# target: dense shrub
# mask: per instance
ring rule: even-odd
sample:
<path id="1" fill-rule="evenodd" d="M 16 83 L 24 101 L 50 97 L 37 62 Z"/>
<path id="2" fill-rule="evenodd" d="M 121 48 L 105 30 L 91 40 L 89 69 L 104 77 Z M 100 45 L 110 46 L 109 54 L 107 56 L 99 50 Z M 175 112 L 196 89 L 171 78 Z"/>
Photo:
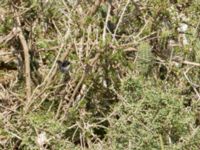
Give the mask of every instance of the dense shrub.
<path id="1" fill-rule="evenodd" d="M 200 142 L 199 126 L 200 124 L 199 95 L 200 59 L 199 46 L 200 40 L 200 6 L 198 0 L 151 0 L 147 1 L 129 0 L 125 1 L 97 0 L 80 1 L 64 0 L 60 1 L 52 0 L 0 0 L 0 7 L 0 142 L 0 149 L 114 149 L 191 149 L 198 150 Z"/>

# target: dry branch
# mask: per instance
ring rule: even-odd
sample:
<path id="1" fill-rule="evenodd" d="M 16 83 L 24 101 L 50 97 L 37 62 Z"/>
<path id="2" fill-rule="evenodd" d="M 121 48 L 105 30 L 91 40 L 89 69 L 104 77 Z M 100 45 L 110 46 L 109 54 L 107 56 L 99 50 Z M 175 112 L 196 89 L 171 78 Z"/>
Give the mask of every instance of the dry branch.
<path id="1" fill-rule="evenodd" d="M 8 35 L 4 36 L 0 36 L 0 44 L 3 44 L 1 43 L 5 44 L 9 41 L 14 37 L 17 35 L 18 31 L 16 28 L 13 28 L 13 29 Z"/>
<path id="2" fill-rule="evenodd" d="M 28 45 L 26 41 L 21 28 L 18 28 L 19 32 L 19 38 L 23 48 L 24 54 L 25 70 L 26 86 L 26 95 L 27 103 L 29 103 L 31 96 L 31 79 L 30 70 L 31 72 L 30 67 L 30 61 L 29 50 Z"/>
<path id="3" fill-rule="evenodd" d="M 102 1 L 103 0 L 98 0 L 96 1 L 95 2 L 95 3 L 91 9 L 89 11 L 89 15 L 92 16 L 95 14 L 99 7 Z"/>
<path id="4" fill-rule="evenodd" d="M 29 49 L 28 44 L 24 36 L 21 26 L 20 16 L 17 11 L 16 14 L 15 20 L 17 25 L 17 26 L 16 30 L 18 34 L 18 36 L 20 40 L 21 44 L 23 48 L 24 58 L 25 73 L 26 85 L 26 98 L 27 102 L 26 105 L 27 103 L 28 105 L 31 100 L 31 77 L 30 60 Z M 26 113 L 28 109 L 27 104 L 24 108 L 24 112 Z"/>

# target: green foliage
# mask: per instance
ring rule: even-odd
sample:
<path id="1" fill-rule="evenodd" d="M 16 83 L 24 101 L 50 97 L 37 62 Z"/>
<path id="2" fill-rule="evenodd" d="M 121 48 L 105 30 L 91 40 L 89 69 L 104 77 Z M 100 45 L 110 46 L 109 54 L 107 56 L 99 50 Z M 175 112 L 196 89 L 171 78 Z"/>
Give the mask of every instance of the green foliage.
<path id="1" fill-rule="evenodd" d="M 170 149 L 174 148 L 177 149 L 182 144 L 181 140 L 186 140 L 188 136 L 191 136 L 190 128 L 190 124 L 194 123 L 194 115 L 192 111 L 187 110 L 183 105 L 183 100 L 178 95 L 177 89 L 170 90 L 172 89 L 165 90 L 159 85 L 153 84 L 148 80 L 140 78 L 135 78 L 131 77 L 123 81 L 121 92 L 123 97 L 124 97 L 122 105 L 117 105 L 113 110 L 117 109 L 118 118 L 112 120 L 113 126 L 109 129 L 108 134 L 108 139 L 113 140 L 114 149 L 119 149 L 123 148 L 128 149 L 161 149 L 160 136 L 161 136 L 165 149 Z"/>
<path id="2" fill-rule="evenodd" d="M 200 13 L 199 0 L 190 1 L 186 0 L 168 0 L 112 1 L 110 14 L 108 14 L 108 1 L 99 4 L 95 0 L 81 1 L 65 0 L 61 1 L 49 0 L 34 0 L 18 1 L 6 0 L 8 1 L 0 1 L 0 45 L 0 131 L 0 149 L 46 149 L 60 150 L 67 149 L 102 149 L 119 150 L 123 149 L 150 150 L 164 149 L 169 150 L 190 149 L 199 150 L 200 139 L 199 128 L 200 123 L 199 102 L 199 83 L 200 72 L 199 68 L 200 56 L 200 27 L 199 23 Z M 28 77 L 25 73 L 27 68 L 24 52 L 24 45 L 18 33 L 12 35 L 12 30 L 20 26 L 29 51 L 31 69 L 30 74 L 32 83 L 26 84 Z M 59 61 L 69 60 L 71 64 L 69 71 L 64 74 L 55 62 Z M 44 131 L 47 139 L 42 146 L 37 143 L 38 136 Z M 178 30 L 183 23 L 188 25 L 187 31 L 181 34 Z M 5 85 L 7 75 L 12 74 L 12 70 L 17 75 Z M 29 84 L 31 89 L 31 97 L 26 96 Z M 183 45 L 183 35 L 188 39 L 188 44 Z M 18 67 L 14 70 L 9 68 L 11 63 Z M 33 82 L 36 78 L 41 79 L 39 83 Z M 27 106 L 29 111 L 24 112 Z M 2 58 L 7 58 L 5 63 Z M 3 138 L 6 142 L 1 142 Z M 33 73 L 40 74 L 37 76 Z"/>
<path id="3" fill-rule="evenodd" d="M 49 132 L 53 134 L 56 134 L 61 133 L 65 131 L 65 127 L 59 123 L 59 122 L 54 119 L 54 115 L 50 112 L 49 113 L 43 112 L 36 112 L 38 113 L 29 114 L 28 118 L 29 118 L 30 125 L 36 128 L 44 129 L 44 128 L 48 129 Z"/>

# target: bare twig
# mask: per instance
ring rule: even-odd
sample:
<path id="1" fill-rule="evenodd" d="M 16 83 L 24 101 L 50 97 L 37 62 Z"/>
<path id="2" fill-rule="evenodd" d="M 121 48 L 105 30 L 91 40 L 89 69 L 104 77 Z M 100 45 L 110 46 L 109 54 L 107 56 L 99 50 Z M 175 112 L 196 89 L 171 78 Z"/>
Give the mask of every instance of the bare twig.
<path id="1" fill-rule="evenodd" d="M 30 67 L 30 62 L 29 49 L 27 43 L 20 27 L 19 28 L 19 38 L 21 43 L 23 47 L 24 53 L 25 69 L 26 86 L 26 95 L 27 103 L 29 103 L 31 99 L 30 100 L 31 96 L 31 82 Z M 26 111 L 26 106 L 25 108 L 25 113 Z"/>
<path id="2" fill-rule="evenodd" d="M 14 29 L 7 35 L 5 37 L 1 36 L 0 37 L 0 44 L 4 43 L 5 44 L 18 34 L 18 30 L 16 28 L 12 28 Z"/>
<path id="3" fill-rule="evenodd" d="M 19 16 L 18 12 L 17 14 L 16 12 L 16 22 L 18 27 L 16 28 L 21 44 L 23 48 L 24 56 L 25 71 L 26 87 L 26 96 L 27 104 L 31 101 L 31 76 L 30 72 L 31 72 L 30 66 L 30 62 L 29 49 L 28 44 L 23 34 L 23 32 L 21 28 L 21 22 Z M 25 114 L 27 110 L 27 106 L 26 104 L 24 111 L 25 111 Z"/>
<path id="4" fill-rule="evenodd" d="M 65 52 L 64 51 L 61 57 L 61 54 L 65 44 L 64 41 L 63 41 L 60 46 L 59 50 L 55 59 L 50 70 L 42 83 L 36 87 L 32 93 L 31 99 L 33 100 L 29 103 L 29 108 L 32 105 L 33 101 L 45 93 L 45 92 L 48 88 L 48 87 L 52 81 L 52 80 L 55 75 L 57 71 L 57 68 L 56 63 L 60 56 L 63 61 L 68 54 L 70 50 L 70 46 Z M 70 28 L 66 33 L 64 40 L 68 38 L 70 33 Z M 40 104 L 37 108 L 41 105 L 44 100 L 44 97 L 39 104 Z"/>
<path id="5" fill-rule="evenodd" d="M 181 64 L 193 66 L 200 67 L 200 63 L 193 62 L 185 60 L 185 61 L 177 59 L 172 59 L 172 61 L 170 62 L 175 63 L 181 63 Z M 164 63 L 165 61 L 166 60 L 160 59 L 157 58 L 156 60 L 161 62 Z"/>
<path id="6" fill-rule="evenodd" d="M 127 2 L 123 10 L 121 15 L 117 24 L 114 32 L 113 39 L 115 39 L 116 34 L 120 24 L 121 23 L 125 12 L 130 2 L 130 0 L 127 0 Z"/>
<path id="7" fill-rule="evenodd" d="M 85 70 L 82 76 L 74 90 L 73 94 L 72 94 L 70 102 L 73 103 L 75 99 L 75 97 L 84 80 L 86 76 L 87 72 Z"/>
<path id="8" fill-rule="evenodd" d="M 13 53 L 11 52 L 0 52 L 0 56 L 13 55 Z"/>
<path id="9" fill-rule="evenodd" d="M 105 44 L 106 40 L 106 32 L 108 25 L 109 18 L 110 16 L 111 9 L 111 5 L 112 4 L 108 3 L 108 10 L 105 22 L 103 32 L 103 37 L 102 35 L 103 39 L 103 44 Z"/>
<path id="10" fill-rule="evenodd" d="M 184 75 L 186 79 L 188 82 L 188 84 L 189 82 L 192 87 L 194 91 L 198 97 L 198 100 L 200 100 L 200 95 L 197 89 L 197 87 L 198 87 L 200 86 L 192 82 L 189 78 L 187 74 L 192 67 L 190 68 L 188 68 L 184 73 Z"/>
<path id="11" fill-rule="evenodd" d="M 89 15 L 92 16 L 95 14 L 98 9 L 100 5 L 102 0 L 96 0 L 94 5 L 93 6 L 89 11 Z"/>
<path id="12" fill-rule="evenodd" d="M 193 62 L 187 61 L 183 61 L 182 63 L 186 65 L 190 65 L 200 67 L 200 63 Z"/>
<path id="13" fill-rule="evenodd" d="M 57 55 L 51 68 L 49 72 L 42 83 L 35 88 L 33 92 L 31 98 L 32 96 L 32 100 L 36 99 L 44 93 L 48 87 L 48 86 L 52 80 L 51 80 L 54 75 L 55 75 L 56 71 L 56 62 L 60 56 L 63 46 L 64 46 L 63 43 L 62 44 Z M 29 106 L 27 107 L 30 107 L 33 102 L 33 101 L 28 104 Z M 39 89 L 43 88 L 42 89 L 42 90 Z"/>

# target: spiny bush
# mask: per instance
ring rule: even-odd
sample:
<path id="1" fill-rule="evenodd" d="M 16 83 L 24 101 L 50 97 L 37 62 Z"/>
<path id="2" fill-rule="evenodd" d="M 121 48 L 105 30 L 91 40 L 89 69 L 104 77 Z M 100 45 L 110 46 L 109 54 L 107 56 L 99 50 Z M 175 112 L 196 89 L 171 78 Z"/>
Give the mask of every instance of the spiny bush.
<path id="1" fill-rule="evenodd" d="M 198 19 L 200 15 L 198 0 L 191 1 L 185 0 L 151 0 L 147 1 L 129 0 L 125 1 L 121 0 L 116 1 L 104 0 L 77 1 L 65 0 L 60 1 L 50 0 L 1 0 L 0 5 L 0 102 L 0 145 L 2 149 L 138 149 L 199 149 L 199 126 L 200 122 L 199 107 L 199 38 L 200 28 Z"/>

